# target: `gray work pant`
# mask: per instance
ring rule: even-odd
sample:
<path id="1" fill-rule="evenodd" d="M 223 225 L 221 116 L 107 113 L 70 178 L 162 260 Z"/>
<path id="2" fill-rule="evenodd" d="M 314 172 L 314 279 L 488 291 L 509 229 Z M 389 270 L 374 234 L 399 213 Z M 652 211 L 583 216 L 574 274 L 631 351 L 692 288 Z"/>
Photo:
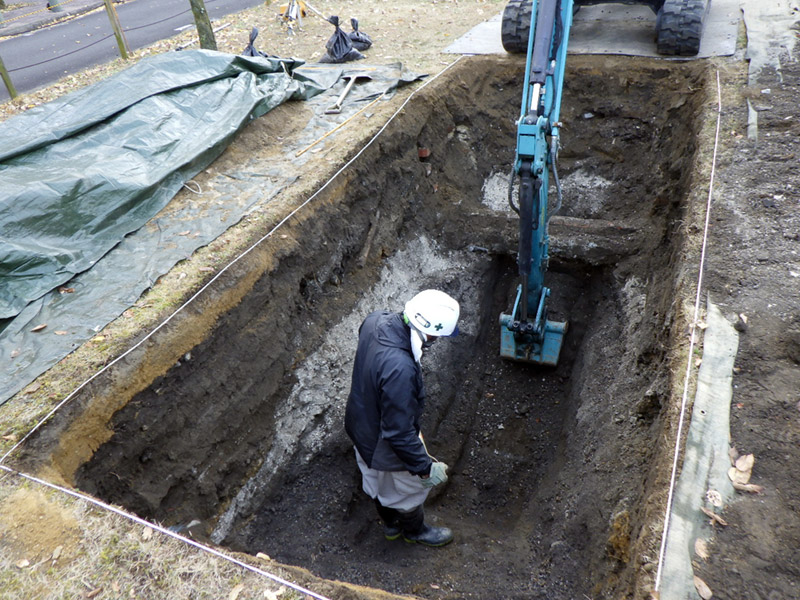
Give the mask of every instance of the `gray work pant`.
<path id="1" fill-rule="evenodd" d="M 406 471 L 381 471 L 370 468 L 363 459 L 356 449 L 355 451 L 357 462 L 362 475 L 362 484 L 364 492 L 372 498 L 377 498 L 381 504 L 385 507 L 407 512 L 423 504 L 428 496 L 431 488 L 423 487 L 421 478 Z"/>

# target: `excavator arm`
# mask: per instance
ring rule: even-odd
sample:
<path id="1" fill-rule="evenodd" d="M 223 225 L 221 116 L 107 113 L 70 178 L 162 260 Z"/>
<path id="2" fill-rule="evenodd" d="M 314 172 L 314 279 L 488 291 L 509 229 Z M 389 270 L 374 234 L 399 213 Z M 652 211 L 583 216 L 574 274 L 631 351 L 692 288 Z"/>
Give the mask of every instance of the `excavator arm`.
<path id="1" fill-rule="evenodd" d="M 511 313 L 500 315 L 501 341 L 501 357 L 548 366 L 557 364 L 567 326 L 566 322 L 555 322 L 547 319 L 550 290 L 543 284 L 548 262 L 548 219 L 560 206 L 560 192 L 557 172 L 560 126 L 559 119 L 569 35 L 575 10 L 581 6 L 616 2 L 620 0 L 510 0 L 503 14 L 501 32 L 503 47 L 510 52 L 527 52 L 521 112 L 517 125 L 517 142 L 513 179 L 519 178 L 519 205 L 515 207 L 509 187 L 509 201 L 520 218 L 518 261 L 520 281 Z M 656 44 L 658 51 L 665 54 L 691 56 L 699 52 L 703 24 L 710 0 L 621 0 L 624 4 L 645 4 L 656 14 Z M 550 211 L 549 192 L 551 176 L 555 186 L 558 200 L 554 211 Z"/>
<path id="2" fill-rule="evenodd" d="M 518 2 L 519 10 L 530 9 L 530 27 L 521 110 L 517 126 L 517 143 L 513 174 L 519 179 L 519 205 L 515 206 L 510 196 L 511 205 L 519 215 L 519 236 L 518 263 L 520 282 L 511 314 L 500 315 L 501 337 L 501 357 L 538 364 L 556 365 L 567 326 L 565 322 L 555 322 L 547 320 L 547 302 L 551 291 L 543 284 L 548 262 L 548 234 L 550 177 L 552 173 L 558 196 L 557 159 L 560 124 L 559 119 L 569 32 L 572 24 L 573 0 L 535 0 L 531 3 Z"/>

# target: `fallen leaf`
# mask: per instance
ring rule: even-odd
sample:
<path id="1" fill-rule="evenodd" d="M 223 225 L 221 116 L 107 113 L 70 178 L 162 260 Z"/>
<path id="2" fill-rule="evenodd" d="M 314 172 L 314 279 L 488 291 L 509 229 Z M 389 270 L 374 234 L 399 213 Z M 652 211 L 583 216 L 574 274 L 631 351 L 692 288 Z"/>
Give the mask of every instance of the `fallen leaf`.
<path id="1" fill-rule="evenodd" d="M 96 336 L 90 341 L 97 342 L 101 342 L 105 340 L 105 337 L 103 336 Z"/>
<path id="2" fill-rule="evenodd" d="M 429 584 L 432 589 L 436 590 L 440 589 L 440 586 L 436 584 Z"/>
<path id="3" fill-rule="evenodd" d="M 698 321 L 696 324 L 696 325 L 699 329 L 704 330 L 708 327 L 707 323 L 706 323 L 702 321 Z"/>
<path id="4" fill-rule="evenodd" d="M 84 598 L 89 599 L 94 598 L 100 594 L 103 590 L 103 588 L 97 588 L 93 590 L 84 594 Z"/>
<path id="5" fill-rule="evenodd" d="M 695 552 L 698 556 L 704 560 L 708 559 L 710 555 L 708 550 L 708 546 L 706 541 L 701 538 L 697 538 L 694 546 Z"/>
<path id="6" fill-rule="evenodd" d="M 30 565 L 30 563 L 27 559 L 23 559 L 14 564 L 16 565 L 15 566 L 20 569 L 24 569 Z"/>
<path id="7" fill-rule="evenodd" d="M 237 600 L 239 596 L 244 589 L 244 584 L 237 584 L 231 591 L 228 597 L 228 600 Z"/>
<path id="8" fill-rule="evenodd" d="M 198 270 L 202 272 L 213 272 L 215 268 L 211 267 L 200 267 Z"/>
<path id="9" fill-rule="evenodd" d="M 47 327 L 47 324 L 41 324 L 36 326 L 29 331 L 33 332 L 37 332 L 41 331 Z"/>
<path id="10" fill-rule="evenodd" d="M 190 234 L 191 232 L 191 230 L 188 230 L 181 232 L 176 235 L 182 236 L 186 236 Z"/>
<path id="11" fill-rule="evenodd" d="M 258 554 L 257 552 L 256 558 L 267 561 L 271 561 L 272 560 L 271 557 L 264 553 L 259 552 Z"/>
<path id="12" fill-rule="evenodd" d="M 748 484 L 750 477 L 750 472 L 741 471 L 735 467 L 731 467 L 728 472 L 729 478 L 734 484 Z"/>
<path id="13" fill-rule="evenodd" d="M 53 332 L 57 335 L 67 335 L 68 333 L 68 332 L 63 330 L 60 330 Z"/>
<path id="14" fill-rule="evenodd" d="M 707 500 L 714 506 L 720 508 L 723 506 L 723 500 L 721 494 L 717 490 L 709 489 L 706 494 Z"/>
<path id="15" fill-rule="evenodd" d="M 57 547 L 56 547 L 52 554 L 51 559 L 53 561 L 57 561 L 60 557 L 63 550 L 63 546 L 59 546 Z"/>
<path id="16" fill-rule="evenodd" d="M 754 464 L 754 454 L 748 454 L 737 458 L 735 465 L 736 469 L 740 471 L 747 472 L 752 471 Z"/>
<path id="17" fill-rule="evenodd" d="M 153 529 L 148 526 L 144 528 L 142 535 L 142 540 L 147 541 L 151 539 L 153 535 Z"/>
<path id="18" fill-rule="evenodd" d="M 701 511 L 712 519 L 712 523 L 716 522 L 723 526 L 727 526 L 727 522 L 723 518 L 712 511 L 704 507 L 700 507 Z"/>
<path id="19" fill-rule="evenodd" d="M 741 483 L 733 482 L 734 489 L 741 491 L 753 493 L 761 493 L 764 491 L 764 487 L 756 484 L 748 483 Z"/>
<path id="20" fill-rule="evenodd" d="M 708 586 L 703 580 L 696 576 L 694 576 L 694 584 L 697 591 L 700 596 L 703 600 L 709 600 L 714 596 L 711 590 Z"/>
<path id="21" fill-rule="evenodd" d="M 29 386 L 25 390 L 25 394 L 30 394 L 34 393 L 40 389 L 41 388 L 41 384 L 37 382 Z"/>
<path id="22" fill-rule="evenodd" d="M 58 287 L 58 292 L 62 294 L 69 293 L 74 293 L 74 288 L 68 287 Z"/>
<path id="23" fill-rule="evenodd" d="M 702 363 L 702 359 L 700 358 L 696 358 L 695 361 L 695 365 L 696 367 L 700 367 Z"/>

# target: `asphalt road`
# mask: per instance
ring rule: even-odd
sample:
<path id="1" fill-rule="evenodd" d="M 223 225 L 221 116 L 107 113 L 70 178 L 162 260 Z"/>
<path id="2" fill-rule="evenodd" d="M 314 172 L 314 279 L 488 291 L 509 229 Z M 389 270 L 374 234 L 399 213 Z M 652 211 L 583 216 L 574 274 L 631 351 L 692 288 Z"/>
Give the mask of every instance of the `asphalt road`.
<path id="1" fill-rule="evenodd" d="M 110 61 L 120 55 L 106 11 L 97 11 L 71 20 L 0 41 L 0 55 L 18 92 L 23 93 L 49 84 L 66 75 L 78 72 L 90 66 Z M 131 0 L 115 6 L 130 49 L 134 50 L 171 36 L 183 28 L 194 26 L 189 0 Z M 206 7 L 212 20 L 260 4 L 264 0 L 206 0 Z M 8 92 L 0 79 L 0 102 L 10 98 Z M 248 41 L 243 40 L 242 49 Z"/>

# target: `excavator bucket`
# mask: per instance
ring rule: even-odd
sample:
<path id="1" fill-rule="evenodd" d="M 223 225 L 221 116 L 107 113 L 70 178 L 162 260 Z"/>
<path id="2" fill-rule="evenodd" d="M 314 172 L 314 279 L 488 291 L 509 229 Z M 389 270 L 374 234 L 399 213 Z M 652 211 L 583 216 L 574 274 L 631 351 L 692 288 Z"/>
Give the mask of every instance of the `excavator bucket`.
<path id="1" fill-rule="evenodd" d="M 557 366 L 563 342 L 568 326 L 567 322 L 546 321 L 544 333 L 541 342 L 519 340 L 514 333 L 506 328 L 501 329 L 501 344 L 500 353 L 503 358 L 540 365 L 551 366 Z"/>
<path id="2" fill-rule="evenodd" d="M 552 321 L 543 318 L 542 311 L 538 312 L 536 320 L 527 324 L 520 321 L 518 313 L 521 297 L 521 290 L 519 290 L 512 315 L 501 314 L 500 319 L 501 332 L 500 343 L 500 355 L 504 358 L 517 361 L 548 366 L 557 366 L 562 346 L 568 327 L 568 323 Z M 542 300 L 539 305 L 544 309 L 544 298 L 549 295 L 549 289 L 544 288 Z"/>

